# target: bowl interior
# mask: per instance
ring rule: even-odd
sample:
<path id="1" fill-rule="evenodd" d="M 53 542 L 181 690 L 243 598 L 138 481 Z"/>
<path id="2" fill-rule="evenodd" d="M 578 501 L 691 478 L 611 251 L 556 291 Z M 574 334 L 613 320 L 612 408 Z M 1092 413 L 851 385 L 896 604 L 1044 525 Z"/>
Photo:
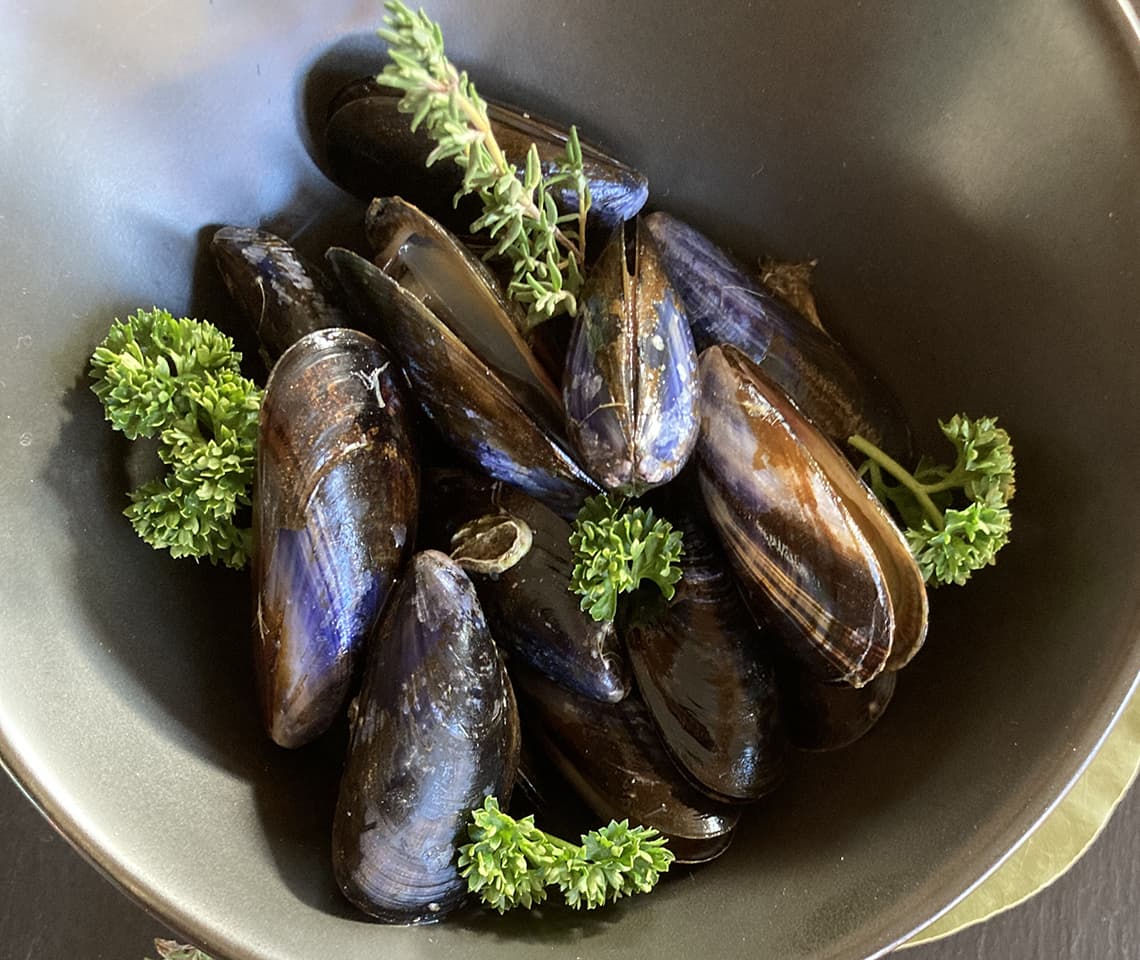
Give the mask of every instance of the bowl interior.
<path id="1" fill-rule="evenodd" d="M 959 411 L 998 415 L 1015 440 L 1019 467 L 1014 536 L 999 565 L 964 588 L 935 592 L 928 647 L 903 675 L 889 715 L 867 738 L 840 754 L 800 757 L 785 787 L 750 812 L 725 858 L 597 915 L 470 916 L 429 929 L 383 929 L 357 918 L 336 893 L 327 864 L 340 737 L 291 755 L 267 745 L 256 723 L 247 658 L 248 590 L 244 577 L 162 557 L 137 541 L 120 513 L 133 468 L 126 444 L 106 427 L 85 379 L 86 359 L 115 316 L 152 303 L 214 319 L 256 355 L 203 247 L 219 223 L 265 224 L 317 257 L 331 240 L 356 243 L 360 207 L 321 177 L 308 148 L 313 109 L 336 81 L 379 68 L 378 6 L 353 2 L 168 5 L 119 0 L 80 10 L 51 0 L 27 8 L 0 40 L 4 101 L 0 182 L 0 429 L 8 461 L 1 475 L 0 756 L 38 804 L 90 858 L 184 934 L 230 958 L 578 956 L 718 955 L 829 959 L 872 956 L 923 923 L 979 879 L 1053 803 L 1101 739 L 1137 675 L 1140 514 L 1131 484 L 1139 468 L 1140 165 L 1140 102 L 1135 40 L 1114 5 L 1078 2 L 832 4 L 819 0 L 728 5 L 663 2 L 527 4 L 522 0 L 434 1 L 453 59 L 470 68 L 481 90 L 571 122 L 649 175 L 653 204 L 687 218 L 746 257 L 818 258 L 817 291 L 825 323 L 900 394 L 924 447 L 936 443 L 936 419 Z"/>

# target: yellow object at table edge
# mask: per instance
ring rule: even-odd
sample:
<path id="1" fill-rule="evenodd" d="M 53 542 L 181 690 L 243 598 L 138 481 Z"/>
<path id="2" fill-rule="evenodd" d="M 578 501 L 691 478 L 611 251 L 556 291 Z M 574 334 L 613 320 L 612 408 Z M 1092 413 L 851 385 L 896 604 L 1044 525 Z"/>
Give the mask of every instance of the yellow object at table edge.
<path id="1" fill-rule="evenodd" d="M 1053 812 L 1022 843 L 1001 866 L 953 908 L 901 945 L 900 949 L 937 940 L 984 921 L 1022 903 L 1063 875 L 1089 848 L 1103 829 L 1140 770 L 1140 693 L 1134 693 L 1094 758 Z"/>

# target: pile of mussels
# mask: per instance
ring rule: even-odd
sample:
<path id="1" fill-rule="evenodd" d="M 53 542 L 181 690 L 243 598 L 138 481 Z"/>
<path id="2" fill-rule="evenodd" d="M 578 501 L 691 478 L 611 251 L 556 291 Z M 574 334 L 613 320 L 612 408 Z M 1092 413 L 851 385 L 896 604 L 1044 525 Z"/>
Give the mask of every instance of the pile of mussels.
<path id="1" fill-rule="evenodd" d="M 840 451 L 846 436 L 860 432 L 897 456 L 908 456 L 909 432 L 892 399 L 835 342 L 692 228 L 663 212 L 638 216 L 649 192 L 643 175 L 584 144 L 592 196 L 589 229 L 596 250 L 571 331 L 550 322 L 524 337 L 519 312 L 483 261 L 425 209 L 461 231 L 480 211 L 451 205 L 459 172 L 423 166 L 432 144 L 396 110 L 397 96 L 362 80 L 343 90 L 331 105 L 324 143 L 331 177 L 366 201 L 371 260 L 339 247 L 327 252 L 333 283 L 281 239 L 256 229 L 223 227 L 211 245 L 228 287 L 256 327 L 271 372 L 262 406 L 254 498 L 255 647 L 264 724 L 275 743 L 296 748 L 321 735 L 347 707 L 351 733 L 334 825 L 334 870 L 346 897 L 375 918 L 404 923 L 437 919 L 460 904 L 466 891 L 455 864 L 470 810 L 492 793 L 506 806 L 517 778 L 529 799 L 575 794 L 594 816 L 657 827 L 681 862 L 701 862 L 724 852 L 742 808 L 779 782 L 788 746 L 823 750 L 847 745 L 876 722 L 926 632 L 924 582 L 898 529 Z M 569 523 L 585 498 L 604 490 L 648 499 L 684 533 L 683 577 L 673 599 L 636 597 L 615 622 L 594 622 L 570 591 Z M 493 104 L 494 134 L 517 165 L 533 140 L 548 164 L 563 152 L 566 131 Z M 521 560 L 503 571 L 497 541 Z M 473 554 L 463 568 L 448 554 Z"/>

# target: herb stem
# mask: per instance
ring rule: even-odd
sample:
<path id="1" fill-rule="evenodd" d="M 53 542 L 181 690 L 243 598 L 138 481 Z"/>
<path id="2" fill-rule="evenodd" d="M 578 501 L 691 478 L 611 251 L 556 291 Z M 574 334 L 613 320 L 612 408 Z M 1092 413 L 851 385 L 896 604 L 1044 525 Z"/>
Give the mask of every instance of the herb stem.
<path id="1" fill-rule="evenodd" d="M 924 512 L 930 520 L 935 529 L 940 530 L 944 527 L 943 514 L 934 503 L 929 494 L 937 488 L 925 486 L 918 482 L 908 470 L 874 444 L 859 435 L 853 435 L 848 440 L 849 444 L 869 458 L 912 493 Z"/>
<path id="2" fill-rule="evenodd" d="M 436 92 L 447 95 L 460 107 L 468 121 L 482 136 L 482 141 L 496 169 L 501 173 L 517 176 L 518 172 L 507 159 L 496 139 L 488 118 L 469 98 L 461 95 L 459 80 L 456 68 L 447 61 L 447 80 L 437 81 L 430 87 Z M 553 230 L 556 240 L 568 251 L 584 262 L 585 214 L 584 205 L 579 204 L 580 244 L 575 244 L 556 225 Z M 524 194 L 521 199 L 525 215 L 536 221 L 541 219 L 541 213 L 533 198 Z"/>
<path id="3" fill-rule="evenodd" d="M 931 484 L 920 484 L 921 488 L 929 494 L 933 494 L 956 489 L 962 486 L 967 477 L 965 470 L 956 470 L 951 473 L 943 480 L 937 483 Z"/>

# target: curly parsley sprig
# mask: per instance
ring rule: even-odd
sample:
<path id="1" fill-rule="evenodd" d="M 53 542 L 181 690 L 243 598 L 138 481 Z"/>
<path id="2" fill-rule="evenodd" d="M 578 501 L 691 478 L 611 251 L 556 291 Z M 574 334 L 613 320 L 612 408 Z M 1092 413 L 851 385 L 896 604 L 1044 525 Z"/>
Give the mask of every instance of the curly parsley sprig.
<path id="1" fill-rule="evenodd" d="M 675 584 L 683 575 L 677 563 L 683 553 L 682 536 L 666 519 L 654 517 L 652 509 L 636 508 L 623 512 L 624 498 L 603 494 L 586 500 L 573 524 L 569 542 L 574 556 L 570 589 L 581 596 L 581 608 L 598 621 L 612 619 L 615 615 L 618 593 L 634 592 L 644 578 L 655 582 L 667 599 L 672 598 Z"/>
<path id="2" fill-rule="evenodd" d="M 131 503 L 124 512 L 141 538 L 156 548 L 170 550 L 172 556 L 202 558 L 236 568 L 245 565 L 250 551 L 250 531 L 234 523 L 238 509 L 249 504 L 262 391 L 239 373 L 241 355 L 233 349 L 233 341 L 208 322 L 175 318 L 167 311 L 154 308 L 115 322 L 91 359 L 92 389 L 103 403 L 106 419 L 129 438 L 158 437 L 158 455 L 169 471 L 129 494 Z"/>
<path id="3" fill-rule="evenodd" d="M 458 71 L 445 55 L 441 28 L 422 11 L 414 12 L 398 0 L 388 0 L 381 36 L 388 44 L 390 60 L 376 80 L 403 93 L 398 110 L 411 115 L 413 132 L 422 125 L 437 144 L 427 158 L 427 166 L 450 159 L 464 171 L 463 183 L 455 198 L 477 193 L 483 204 L 483 215 L 472 224 L 473 233 L 485 229 L 496 243 L 489 256 L 507 255 L 513 266 L 508 293 L 527 309 L 528 328 L 561 313 L 575 314 L 585 255 L 585 219 L 591 202 L 576 128 L 571 127 L 564 155 L 551 174 L 544 174 L 536 145 L 531 144 L 522 173 L 506 158 L 493 133 L 485 104 L 465 72 Z M 555 188 L 571 185 L 579 196 L 578 211 L 559 215 L 554 198 Z"/>
<path id="4" fill-rule="evenodd" d="M 878 498 L 893 505 L 905 525 L 904 534 L 928 584 L 964 584 L 973 572 L 995 562 L 997 552 L 1008 542 L 1012 520 L 1008 504 L 1015 491 L 1015 465 L 1010 437 L 990 416 L 976 419 L 957 414 L 939 425 L 958 453 L 953 466 L 939 466 L 924 456 L 912 474 L 864 437 L 852 436 L 848 442 L 869 458 L 860 470 L 868 478 Z M 889 483 L 884 473 L 897 482 Z"/>
<path id="5" fill-rule="evenodd" d="M 630 827 L 627 820 L 610 822 L 607 826 L 584 834 L 578 846 L 535 827 L 533 815 L 517 820 L 501 810 L 496 798 L 488 795 L 482 808 L 473 809 L 468 834 L 470 842 L 458 848 L 460 875 L 468 881 L 468 889 L 501 914 L 517 906 L 529 908 L 546 900 L 548 887 L 556 886 L 573 909 L 593 909 L 628 895 L 650 891 L 675 858 L 665 845 L 666 841 L 654 828 Z"/>

